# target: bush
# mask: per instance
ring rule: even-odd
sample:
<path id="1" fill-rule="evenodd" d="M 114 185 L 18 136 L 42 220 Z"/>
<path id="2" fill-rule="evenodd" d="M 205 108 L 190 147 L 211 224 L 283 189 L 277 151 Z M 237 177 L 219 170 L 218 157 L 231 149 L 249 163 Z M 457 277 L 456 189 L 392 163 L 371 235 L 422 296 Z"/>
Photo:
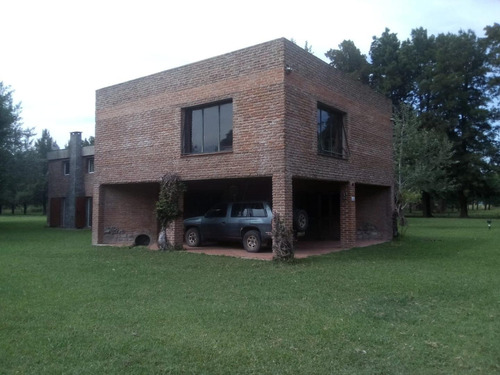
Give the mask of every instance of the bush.
<path id="1" fill-rule="evenodd" d="M 185 190 L 185 186 L 177 174 L 167 173 L 162 178 L 159 198 L 156 204 L 156 216 L 160 223 L 161 228 L 158 240 L 158 245 L 161 250 L 173 249 L 176 248 L 176 244 L 169 244 L 167 238 L 165 231 L 170 223 L 177 218 L 182 215 L 182 211 L 179 208 L 179 200 Z"/>

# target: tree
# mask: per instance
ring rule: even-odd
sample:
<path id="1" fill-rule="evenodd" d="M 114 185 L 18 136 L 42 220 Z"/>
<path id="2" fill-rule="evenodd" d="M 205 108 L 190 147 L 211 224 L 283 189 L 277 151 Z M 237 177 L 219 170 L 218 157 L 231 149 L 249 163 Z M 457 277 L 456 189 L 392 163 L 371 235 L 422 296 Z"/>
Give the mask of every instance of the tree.
<path id="1" fill-rule="evenodd" d="M 410 203 L 416 202 L 423 194 L 428 193 L 440 194 L 452 190 L 453 184 L 447 172 L 452 162 L 452 145 L 444 134 L 434 129 L 426 129 L 421 127 L 418 115 L 412 108 L 403 104 L 394 114 L 394 139 L 393 137 L 395 172 L 395 200 L 397 211 L 403 225 L 404 221 L 403 209 Z"/>
<path id="2" fill-rule="evenodd" d="M 57 143 L 53 140 L 48 129 L 44 129 L 40 138 L 35 143 L 35 149 L 37 157 L 36 166 L 36 170 L 38 173 L 37 180 L 34 186 L 33 197 L 35 204 L 42 204 L 42 213 L 45 215 L 47 211 L 48 189 L 48 164 L 47 155 L 50 151 L 58 149 Z"/>
<path id="3" fill-rule="evenodd" d="M 483 177 L 482 172 L 486 165 L 488 157 L 494 156 L 499 150 L 494 144 L 495 136 L 491 113 L 488 107 L 490 99 L 486 94 L 487 90 L 487 75 L 489 71 L 487 66 L 486 51 L 483 45 L 472 31 L 461 31 L 457 34 L 441 34 L 436 37 L 436 49 L 434 78 L 431 85 L 432 97 L 430 102 L 434 117 L 439 118 L 449 139 L 453 143 L 454 161 L 451 170 L 457 184 L 457 193 L 460 209 L 460 217 L 468 217 L 468 197 L 474 195 L 480 188 Z"/>
<path id="4" fill-rule="evenodd" d="M 370 66 L 365 55 L 363 55 L 359 49 L 355 45 L 353 41 L 349 40 L 345 40 L 339 44 L 339 50 L 331 49 L 325 53 L 325 56 L 330 59 L 332 66 L 348 74 L 355 79 L 360 81 L 366 84 L 369 83 L 369 70 Z"/>
<path id="5" fill-rule="evenodd" d="M 82 145 L 83 147 L 88 146 L 93 146 L 95 143 L 95 138 L 94 136 L 90 136 L 88 139 L 86 138 L 82 141 Z"/>
<path id="6" fill-rule="evenodd" d="M 398 107 L 401 103 L 406 102 L 412 87 L 412 72 L 408 61 L 401 56 L 401 43 L 395 33 L 391 33 L 387 27 L 380 38 L 374 37 L 370 49 L 371 66 L 370 85 L 391 99 L 393 106 Z"/>
<path id="7" fill-rule="evenodd" d="M 447 174 L 454 183 L 462 217 L 468 217 L 467 202 L 470 197 L 482 195 L 494 179 L 491 178 L 495 157 L 499 153 L 498 134 L 498 125 L 494 122 L 500 118 L 499 104 L 500 84 L 500 24 L 495 24 L 486 28 L 486 38 L 480 39 L 471 31 L 460 31 L 456 34 L 428 35 L 426 30 L 422 28 L 412 30 L 410 39 L 400 42 L 396 34 L 387 29 L 378 37 L 374 37 L 370 50 L 371 63 L 367 68 L 370 85 L 391 99 L 395 112 L 403 105 L 408 105 L 413 108 L 418 118 L 419 130 L 432 130 L 434 135 L 445 136 L 452 145 L 453 162 L 448 165 Z M 345 50 L 353 50 L 354 44 L 346 42 L 339 50 L 330 50 L 327 55 L 338 68 L 347 72 L 351 71 L 351 53 L 341 53 Z M 423 189 L 424 214 L 430 215 L 430 207 L 431 191 Z M 424 137 L 424 131 L 418 135 Z"/>
<path id="8" fill-rule="evenodd" d="M 21 160 L 21 154 L 29 144 L 29 140 L 32 134 L 32 129 L 22 129 L 21 115 L 21 103 L 15 104 L 12 96 L 13 92 L 9 86 L 6 86 L 0 81 L 0 159 L 2 162 L 0 164 L 0 214 L 2 205 L 6 203 L 13 205 L 15 201 L 14 193 L 19 190 L 15 186 L 16 178 L 19 177 Z"/>

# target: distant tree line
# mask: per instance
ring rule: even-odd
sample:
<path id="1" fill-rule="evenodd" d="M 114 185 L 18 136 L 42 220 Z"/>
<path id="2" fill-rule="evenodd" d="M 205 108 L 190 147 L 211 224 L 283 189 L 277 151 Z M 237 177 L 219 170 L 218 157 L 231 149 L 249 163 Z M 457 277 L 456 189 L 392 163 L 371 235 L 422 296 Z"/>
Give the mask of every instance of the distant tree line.
<path id="1" fill-rule="evenodd" d="M 424 216 L 431 216 L 433 199 L 456 203 L 462 217 L 468 217 L 468 203 L 482 201 L 487 206 L 500 201 L 500 144 L 498 123 L 500 111 L 500 24 L 485 27 L 485 37 L 479 38 L 472 30 L 430 36 L 423 27 L 412 30 L 410 39 L 402 41 L 387 28 L 380 37 L 373 37 L 368 57 L 362 54 L 352 41 L 346 39 L 335 49 L 331 49 L 325 54 L 333 66 L 387 96 L 393 103 L 396 205 L 401 209 L 407 204 L 421 199 Z"/>
<path id="2" fill-rule="evenodd" d="M 46 214 L 48 179 L 48 165 L 47 156 L 48 152 L 59 148 L 47 129 L 43 130 L 39 138 L 35 139 L 34 129 L 23 127 L 21 115 L 21 103 L 14 103 L 12 95 L 14 90 L 0 82 L 0 215 L 4 209 L 8 209 L 13 215 L 17 207 L 21 207 L 26 215 L 28 205 L 34 205 L 42 207 L 42 213 Z M 91 145 L 94 141 L 94 137 L 82 141 L 83 145 Z"/>

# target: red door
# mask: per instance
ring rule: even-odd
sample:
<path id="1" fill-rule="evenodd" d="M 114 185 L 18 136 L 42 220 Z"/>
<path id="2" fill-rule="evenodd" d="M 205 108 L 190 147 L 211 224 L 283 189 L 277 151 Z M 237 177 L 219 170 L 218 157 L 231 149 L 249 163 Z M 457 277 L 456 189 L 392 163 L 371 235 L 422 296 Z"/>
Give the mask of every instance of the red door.
<path id="1" fill-rule="evenodd" d="M 61 227 L 62 225 L 62 218 L 63 208 L 64 198 L 51 198 L 50 201 L 50 212 L 49 226 L 52 227 Z"/>
<path id="2" fill-rule="evenodd" d="M 86 225 L 86 198 L 84 197 L 77 197 L 75 201 L 75 227 L 79 229 L 85 227 Z"/>

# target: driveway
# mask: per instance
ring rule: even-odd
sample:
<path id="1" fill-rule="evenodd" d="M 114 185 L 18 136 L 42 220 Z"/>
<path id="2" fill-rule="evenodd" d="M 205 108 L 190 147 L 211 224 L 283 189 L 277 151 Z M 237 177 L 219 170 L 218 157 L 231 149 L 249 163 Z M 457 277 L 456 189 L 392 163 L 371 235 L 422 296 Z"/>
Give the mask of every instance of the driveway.
<path id="1" fill-rule="evenodd" d="M 271 248 L 265 248 L 257 253 L 251 253 L 247 252 L 238 244 L 219 244 L 211 244 L 196 248 L 185 247 L 186 251 L 190 253 L 201 253 L 211 255 L 228 256 L 249 259 L 272 260 L 273 256 Z M 340 241 L 300 241 L 295 244 L 295 258 L 304 258 L 341 251 L 350 249 L 341 247 Z M 358 241 L 354 247 L 364 247 L 386 242 L 382 240 L 367 240 L 363 241 Z"/>

